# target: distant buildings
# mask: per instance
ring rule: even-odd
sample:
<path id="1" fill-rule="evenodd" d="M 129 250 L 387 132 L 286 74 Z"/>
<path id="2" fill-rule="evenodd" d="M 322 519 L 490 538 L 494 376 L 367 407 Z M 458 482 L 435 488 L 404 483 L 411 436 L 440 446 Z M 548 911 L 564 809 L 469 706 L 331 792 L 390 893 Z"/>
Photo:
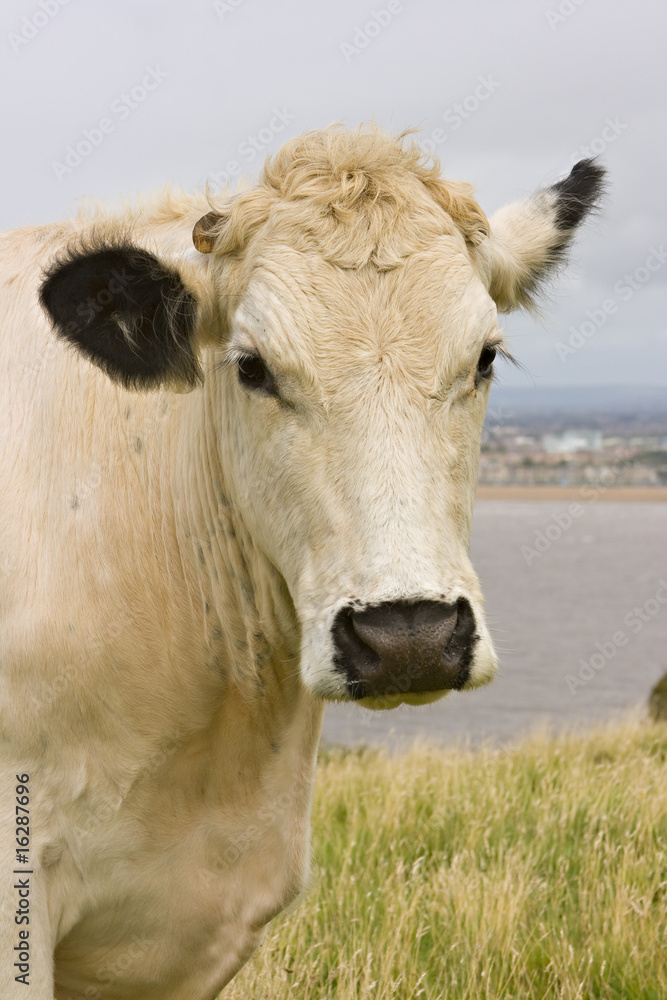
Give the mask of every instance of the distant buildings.
<path id="1" fill-rule="evenodd" d="M 600 451 L 603 446 L 603 438 L 600 430 L 578 430 L 570 429 L 558 434 L 545 434 L 542 438 L 542 446 L 544 451 L 549 454 L 559 454 L 574 453 L 584 451 Z"/>
<path id="2" fill-rule="evenodd" d="M 485 428 L 480 461 L 479 484 L 484 485 L 532 486 L 545 485 L 578 486 L 588 485 L 623 486 L 658 486 L 667 484 L 667 439 L 663 433 L 622 433 L 623 428 L 617 428 L 613 436 L 603 436 L 603 430 L 596 428 L 565 428 L 561 419 L 553 429 L 546 425 L 533 428 L 528 421 L 522 422 L 514 415 L 513 424 L 495 423 Z"/>

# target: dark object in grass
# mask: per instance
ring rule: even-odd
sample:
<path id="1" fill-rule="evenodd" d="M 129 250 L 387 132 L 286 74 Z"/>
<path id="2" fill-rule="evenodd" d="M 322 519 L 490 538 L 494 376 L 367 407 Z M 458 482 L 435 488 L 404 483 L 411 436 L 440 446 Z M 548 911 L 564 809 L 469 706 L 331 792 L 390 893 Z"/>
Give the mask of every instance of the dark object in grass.
<path id="1" fill-rule="evenodd" d="M 654 721 L 658 721 L 667 722 L 667 673 L 662 678 L 654 687 L 649 698 L 649 713 Z"/>

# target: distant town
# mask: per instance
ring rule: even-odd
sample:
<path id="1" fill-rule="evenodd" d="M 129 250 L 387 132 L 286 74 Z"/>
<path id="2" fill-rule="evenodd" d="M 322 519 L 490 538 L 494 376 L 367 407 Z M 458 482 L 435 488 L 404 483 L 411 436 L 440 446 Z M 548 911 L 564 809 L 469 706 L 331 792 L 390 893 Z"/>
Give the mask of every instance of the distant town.
<path id="1" fill-rule="evenodd" d="M 531 389 L 498 391 L 491 399 L 483 434 L 478 483 L 483 486 L 574 486 L 591 485 L 652 487 L 667 486 L 667 392 L 636 390 L 636 399 L 631 392 L 596 391 L 538 391 Z"/>

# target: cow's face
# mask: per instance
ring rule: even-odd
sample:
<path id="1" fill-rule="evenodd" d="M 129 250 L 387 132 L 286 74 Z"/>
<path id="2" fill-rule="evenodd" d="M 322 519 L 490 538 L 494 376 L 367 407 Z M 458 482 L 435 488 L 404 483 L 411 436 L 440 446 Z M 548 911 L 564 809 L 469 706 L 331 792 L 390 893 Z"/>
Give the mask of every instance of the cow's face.
<path id="1" fill-rule="evenodd" d="M 473 687 L 492 678 L 497 662 L 484 620 L 479 583 L 467 556 L 481 432 L 496 354 L 501 345 L 496 308 L 458 240 L 443 236 L 393 270 L 343 269 L 316 254 L 278 245 L 260 260 L 232 317 L 224 356 L 226 425 L 223 429 L 223 468 L 251 533 L 287 582 L 302 628 L 302 677 L 319 695 L 375 700 L 378 705 L 426 701 L 453 688 Z"/>
<path id="2" fill-rule="evenodd" d="M 590 162 L 579 165 L 565 181 L 486 220 L 464 185 L 446 187 L 385 139 L 391 168 L 361 141 L 356 166 L 350 162 L 356 134 L 347 137 L 345 168 L 329 162 L 331 142 L 311 144 L 309 162 L 298 141 L 266 175 L 265 186 L 200 219 L 194 233 L 199 260 L 167 264 L 129 246 L 80 250 L 50 273 L 41 298 L 61 332 L 116 379 L 136 385 L 198 380 L 203 324 L 216 363 L 208 366 L 220 429 L 220 464 L 227 486 L 254 541 L 286 581 L 301 627 L 303 682 L 319 696 L 356 699 L 375 707 L 430 701 L 450 690 L 485 684 L 495 674 L 496 658 L 483 615 L 480 588 L 467 554 L 482 426 L 496 355 L 504 349 L 496 311 L 529 304 L 538 280 L 552 268 L 599 192 L 602 171 Z M 99 282 L 121 254 L 132 276 L 130 293 L 84 325 L 72 306 L 82 300 L 81 278 Z"/>

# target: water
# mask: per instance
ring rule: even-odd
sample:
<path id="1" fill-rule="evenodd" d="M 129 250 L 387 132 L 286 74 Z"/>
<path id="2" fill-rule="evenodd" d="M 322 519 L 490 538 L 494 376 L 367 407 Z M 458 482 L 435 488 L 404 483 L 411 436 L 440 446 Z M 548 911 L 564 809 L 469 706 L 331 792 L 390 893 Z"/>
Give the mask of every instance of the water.
<path id="1" fill-rule="evenodd" d="M 351 705 L 328 705 L 325 715 L 323 741 L 350 744 L 367 743 L 396 745 L 422 737 L 444 743 L 469 740 L 474 744 L 486 739 L 504 743 L 546 723 L 553 729 L 601 720 L 640 705 L 644 708 L 652 686 L 667 670 L 667 505 L 659 503 L 587 503 L 581 516 L 563 531 L 553 519 L 567 510 L 569 501 L 487 501 L 477 502 L 472 541 L 472 559 L 484 587 L 489 624 L 501 659 L 500 672 L 489 687 L 465 693 L 454 692 L 431 706 L 374 713 Z M 522 554 L 522 545 L 535 549 L 536 530 L 542 532 L 549 546 L 541 555 Z"/>

